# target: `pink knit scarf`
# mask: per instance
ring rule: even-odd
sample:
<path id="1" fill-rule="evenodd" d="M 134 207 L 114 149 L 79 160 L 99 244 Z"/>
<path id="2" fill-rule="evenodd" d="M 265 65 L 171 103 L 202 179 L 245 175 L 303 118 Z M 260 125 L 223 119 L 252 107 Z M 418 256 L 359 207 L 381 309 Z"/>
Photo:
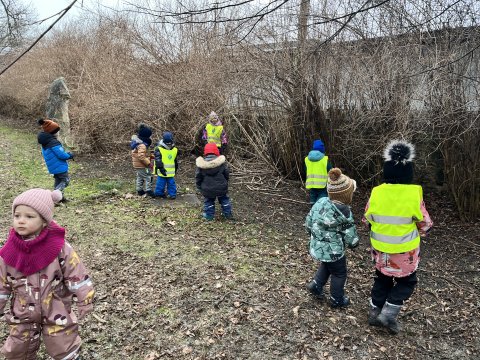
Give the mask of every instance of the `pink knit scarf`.
<path id="1" fill-rule="evenodd" d="M 6 264 L 14 268 L 22 273 L 26 276 L 33 274 L 43 269 L 56 259 L 63 246 L 65 241 L 65 229 L 61 227 L 53 221 L 34 239 L 29 241 L 24 240 L 12 228 L 5 244 L 0 250 L 0 255 Z"/>

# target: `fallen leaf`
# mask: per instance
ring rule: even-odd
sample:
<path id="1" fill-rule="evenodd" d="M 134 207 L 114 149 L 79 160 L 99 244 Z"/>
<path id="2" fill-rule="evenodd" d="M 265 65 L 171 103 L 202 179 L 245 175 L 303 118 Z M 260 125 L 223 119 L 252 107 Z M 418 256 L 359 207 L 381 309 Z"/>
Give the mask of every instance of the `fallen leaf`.
<path id="1" fill-rule="evenodd" d="M 145 358 L 145 360 L 153 360 L 157 359 L 158 355 L 159 356 L 158 352 L 154 351 L 150 352 Z"/>
<path id="2" fill-rule="evenodd" d="M 106 323 L 108 322 L 104 319 L 95 314 L 92 314 L 92 316 L 100 322 L 102 323 Z"/>
<path id="3" fill-rule="evenodd" d="M 182 353 L 185 355 L 191 354 L 193 352 L 193 348 L 188 346 L 187 346 L 182 349 Z"/>
<path id="4" fill-rule="evenodd" d="M 292 309 L 292 310 L 294 314 L 295 317 L 298 317 L 298 314 L 300 306 L 297 306 Z"/>

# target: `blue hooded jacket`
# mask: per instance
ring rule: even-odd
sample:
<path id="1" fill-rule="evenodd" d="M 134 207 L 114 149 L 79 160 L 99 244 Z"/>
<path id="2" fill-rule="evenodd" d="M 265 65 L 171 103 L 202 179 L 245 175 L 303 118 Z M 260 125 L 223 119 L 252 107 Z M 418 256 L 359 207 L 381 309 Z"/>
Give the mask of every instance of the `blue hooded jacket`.
<path id="1" fill-rule="evenodd" d="M 40 132 L 38 135 L 38 143 L 42 145 L 42 154 L 44 158 L 49 173 L 54 175 L 66 172 L 70 169 L 67 160 L 68 160 L 73 158 L 72 154 L 65 151 L 62 145 L 58 139 L 53 135 L 49 133 L 45 132 Z"/>

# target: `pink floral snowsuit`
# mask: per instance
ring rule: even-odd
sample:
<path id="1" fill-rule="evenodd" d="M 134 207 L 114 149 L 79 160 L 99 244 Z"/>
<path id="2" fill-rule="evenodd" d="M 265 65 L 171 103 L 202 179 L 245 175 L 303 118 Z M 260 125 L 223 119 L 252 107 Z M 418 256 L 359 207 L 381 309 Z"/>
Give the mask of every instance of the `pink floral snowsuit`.
<path id="1" fill-rule="evenodd" d="M 76 299 L 80 317 L 92 310 L 92 303 L 94 292 L 91 280 L 83 264 L 75 251 L 67 242 L 63 242 L 59 254 L 47 266 L 36 272 L 27 276 L 13 267 L 6 264 L 7 257 L 0 257 L 0 314 L 3 314 L 6 303 L 10 298 L 10 313 L 5 314 L 6 320 L 10 327 L 10 334 L 1 350 L 2 354 L 8 359 L 36 359 L 36 353 L 40 345 L 40 335 L 42 335 L 47 352 L 52 358 L 68 360 L 75 359 L 78 355 L 81 342 L 78 332 L 78 325 L 77 318 L 71 308 L 72 300 Z M 65 236 L 65 230 L 53 222 L 33 241 L 44 236 L 46 242 L 50 236 Z M 15 235 L 12 228 L 7 243 Z"/>

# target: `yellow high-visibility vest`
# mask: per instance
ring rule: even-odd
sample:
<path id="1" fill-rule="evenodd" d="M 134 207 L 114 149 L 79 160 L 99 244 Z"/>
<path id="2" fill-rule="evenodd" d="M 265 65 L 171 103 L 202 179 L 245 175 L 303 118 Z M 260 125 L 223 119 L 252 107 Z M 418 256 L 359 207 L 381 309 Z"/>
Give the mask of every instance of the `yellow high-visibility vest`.
<path id="1" fill-rule="evenodd" d="M 164 148 L 160 146 L 157 146 L 157 148 L 160 152 L 162 156 L 162 162 L 166 172 L 166 176 L 159 174 L 159 176 L 164 177 L 174 177 L 175 175 L 175 159 L 179 150 L 175 147 L 170 150 Z M 156 166 L 154 166 L 154 173 L 156 173 Z"/>
<path id="2" fill-rule="evenodd" d="M 206 126 L 207 138 L 207 142 L 210 143 L 214 143 L 218 146 L 216 147 L 220 147 L 222 146 L 221 141 L 221 137 L 223 130 L 223 125 L 216 126 L 209 123 Z"/>
<path id="3" fill-rule="evenodd" d="M 420 236 L 415 222 L 423 221 L 423 215 L 421 211 L 422 193 L 422 187 L 418 185 L 392 184 L 383 184 L 373 188 L 369 202 L 369 207 L 365 216 L 371 225 L 370 238 L 371 244 L 373 248 L 382 252 L 391 254 L 407 252 L 417 248 L 420 244 Z"/>
<path id="4" fill-rule="evenodd" d="M 306 172 L 306 189 L 317 188 L 325 188 L 327 184 L 328 174 L 327 168 L 328 160 L 328 156 L 324 156 L 321 160 L 317 161 L 311 161 L 305 156 Z"/>

